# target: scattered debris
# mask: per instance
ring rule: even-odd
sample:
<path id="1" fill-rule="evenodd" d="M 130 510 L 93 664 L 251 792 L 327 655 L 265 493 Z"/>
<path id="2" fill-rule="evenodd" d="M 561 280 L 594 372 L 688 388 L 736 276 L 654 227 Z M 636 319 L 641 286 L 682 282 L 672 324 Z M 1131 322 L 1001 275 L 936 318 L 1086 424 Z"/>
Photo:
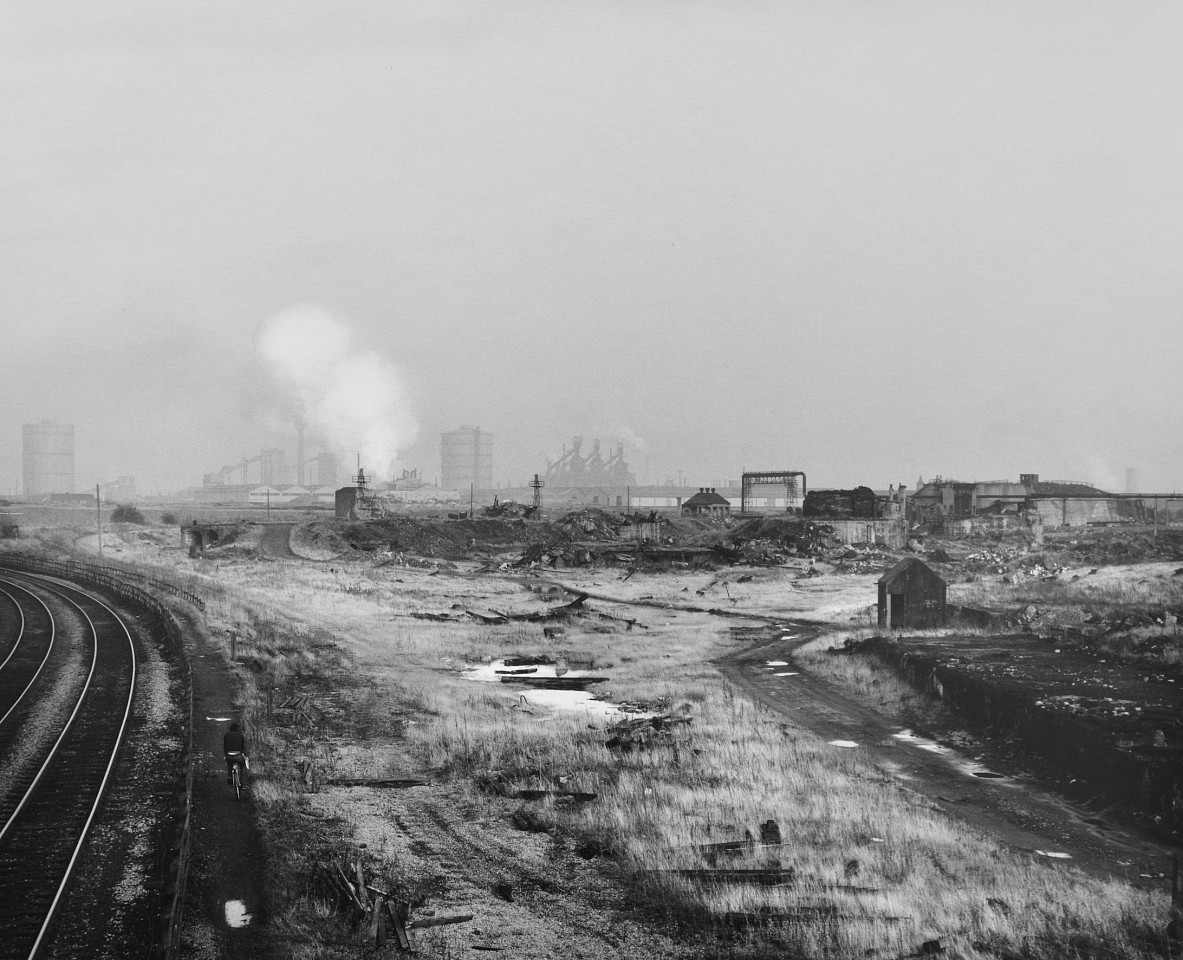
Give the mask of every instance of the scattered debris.
<path id="1" fill-rule="evenodd" d="M 604 744 L 608 749 L 626 753 L 651 746 L 661 742 L 671 742 L 673 729 L 681 725 L 689 724 L 693 718 L 683 715 L 675 716 L 666 714 L 661 716 L 624 720 L 612 725 L 608 730 L 613 736 Z"/>

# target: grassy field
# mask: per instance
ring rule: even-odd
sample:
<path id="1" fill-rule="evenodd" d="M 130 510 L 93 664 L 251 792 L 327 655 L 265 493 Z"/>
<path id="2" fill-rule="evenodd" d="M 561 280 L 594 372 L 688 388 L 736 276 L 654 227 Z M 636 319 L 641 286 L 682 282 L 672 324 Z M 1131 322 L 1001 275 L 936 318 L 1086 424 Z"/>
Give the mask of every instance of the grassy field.
<path id="1" fill-rule="evenodd" d="M 475 872 L 484 843 L 519 861 L 520 876 L 544 876 L 559 903 L 599 903 L 631 933 L 603 956 L 767 956 L 789 951 L 803 957 L 900 956 L 938 937 L 954 957 L 1158 956 L 1167 908 L 1165 896 L 1011 854 L 947 817 L 885 773 L 739 697 L 709 663 L 735 647 L 725 620 L 678 606 L 726 606 L 775 618 L 806 615 L 864 631 L 875 578 L 830 574 L 798 580 L 802 569 L 760 569 L 749 582 L 714 583 L 715 574 L 636 575 L 624 583 L 610 570 L 567 575 L 570 585 L 645 603 L 621 607 L 598 600 L 557 639 L 545 638 L 539 624 L 417 620 L 415 613 L 462 616 L 463 607 L 522 613 L 548 610 L 547 598 L 506 577 L 456 575 L 365 563 L 299 564 L 255 559 L 188 561 L 177 546 L 136 529 L 116 529 L 123 560 L 166 571 L 208 598 L 207 628 L 229 658 L 233 633 L 243 705 L 254 746 L 258 816 L 271 846 L 275 927 L 294 957 L 362 956 L 365 949 L 316 882 L 316 864 L 359 857 L 410 900 L 493 917 L 510 908 L 433 860 L 391 824 L 420 824 L 429 848 L 446 849 L 431 831 L 471 838 Z M 608 679 L 601 696 L 666 708 L 690 721 L 629 754 L 607 749 L 606 720 L 576 711 L 521 704 L 516 688 L 467 680 L 463 668 L 511 654 L 589 661 Z M 684 872 L 711 868 L 792 870 L 794 882 L 781 886 L 701 882 Z M 422 776 L 435 786 L 388 797 L 326 785 L 336 778 Z M 547 907 L 522 907 L 518 956 L 545 956 Z M 467 942 L 459 928 L 440 928 L 423 942 L 426 955 L 457 956 Z M 311 721 L 266 712 L 269 689 L 275 702 L 307 693 L 317 709 Z M 785 841 L 778 846 L 745 845 L 724 855 L 703 846 L 756 836 L 771 818 Z M 513 800 L 520 788 L 595 793 L 593 803 Z M 311 789 L 296 773 L 299 760 L 312 760 L 316 773 Z M 599 892 L 603 883 L 624 892 L 624 906 Z M 638 618 L 632 629 L 596 613 Z"/>

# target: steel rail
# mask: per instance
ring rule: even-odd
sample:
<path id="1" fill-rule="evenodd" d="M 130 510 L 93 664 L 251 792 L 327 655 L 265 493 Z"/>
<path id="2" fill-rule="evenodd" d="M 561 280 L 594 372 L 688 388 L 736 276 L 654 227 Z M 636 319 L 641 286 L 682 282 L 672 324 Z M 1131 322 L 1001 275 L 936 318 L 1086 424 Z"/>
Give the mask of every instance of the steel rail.
<path id="1" fill-rule="evenodd" d="M 0 727 L 9 718 L 34 684 L 44 669 L 52 652 L 56 637 L 56 622 L 48 606 L 41 599 L 31 592 L 8 580 L 0 580 L 9 586 L 27 593 L 45 609 L 50 621 L 50 636 L 45 653 L 37 669 L 24 688 L 17 696 L 0 719 Z M 0 592 L 9 597 L 16 607 L 21 618 L 21 626 L 17 640 L 9 654 L 0 665 L 0 672 L 7 665 L 19 647 L 25 632 L 26 622 L 23 609 L 18 600 L 0 587 Z M 0 709 L 4 704 L 0 703 Z"/>
<path id="2" fill-rule="evenodd" d="M 16 639 L 11 650 L 0 664 L 1 671 L 15 653 L 20 644 L 24 634 L 26 624 L 23 609 L 17 600 L 7 591 L 0 588 L 0 592 L 9 598 L 16 610 L 20 618 L 20 626 L 18 630 Z"/>
<path id="3" fill-rule="evenodd" d="M 92 688 L 100 653 L 100 632 L 83 606 L 48 583 L 53 583 L 82 597 L 105 610 L 122 630 L 127 640 L 130 657 L 130 673 L 126 700 L 101 778 L 93 793 L 94 797 L 81 827 L 76 834 L 77 838 L 27 956 L 32 960 L 41 950 L 102 801 L 126 733 L 135 693 L 135 678 L 137 663 L 133 637 L 122 618 L 103 601 L 73 585 L 51 578 L 28 574 L 21 575 L 42 582 L 42 587 L 79 611 L 90 626 L 93 638 L 91 666 L 82 690 L 68 720 L 20 803 L 0 830 L 0 844 L 18 822 L 22 813 L 33 798 L 47 773 L 51 768 L 59 749 L 73 730 L 75 722 Z"/>

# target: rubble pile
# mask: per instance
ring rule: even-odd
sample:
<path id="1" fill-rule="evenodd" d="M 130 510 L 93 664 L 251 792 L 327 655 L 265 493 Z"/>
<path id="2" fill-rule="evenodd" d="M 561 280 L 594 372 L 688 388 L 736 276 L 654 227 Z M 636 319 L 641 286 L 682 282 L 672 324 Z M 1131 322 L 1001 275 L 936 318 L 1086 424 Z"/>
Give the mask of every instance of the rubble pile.
<path id="1" fill-rule="evenodd" d="M 802 511 L 804 516 L 839 519 L 864 518 L 875 518 L 878 513 L 877 504 L 879 500 L 870 488 L 862 486 L 847 490 L 809 490 L 804 498 Z"/>
<path id="2" fill-rule="evenodd" d="M 761 518 L 749 521 L 736 528 L 724 545 L 740 551 L 744 559 L 765 559 L 782 563 L 793 557 L 822 558 L 841 546 L 831 526 L 822 523 L 781 516 Z"/>
<path id="3" fill-rule="evenodd" d="M 554 522 L 553 526 L 556 533 L 573 541 L 593 540 L 600 541 L 614 541 L 618 539 L 618 529 L 621 524 L 620 519 L 598 509 L 590 508 L 568 514 Z"/>
<path id="4" fill-rule="evenodd" d="M 495 504 L 482 508 L 482 516 L 487 518 L 520 519 L 531 517 L 536 512 L 536 508 L 510 500 L 500 501 L 495 498 Z"/>
<path id="5" fill-rule="evenodd" d="M 1096 718 L 1130 718 L 1142 712 L 1143 708 L 1131 700 L 1115 699 L 1111 697 L 1090 697 L 1070 694 L 1064 695 L 1046 696 L 1034 702 L 1036 707 L 1058 710 L 1078 716 L 1088 716 Z"/>
<path id="6" fill-rule="evenodd" d="M 1173 560 L 1183 561 L 1183 545 L 1176 539 L 1178 534 L 1166 535 L 1156 539 L 1153 535 L 1116 532 L 1110 529 L 1102 535 L 1089 532 L 1081 534 L 1064 544 L 1065 550 L 1071 554 L 1075 563 L 1094 565 Z"/>
<path id="7" fill-rule="evenodd" d="M 859 574 L 882 573 L 889 569 L 897 562 L 894 556 L 881 552 L 869 547 L 861 548 L 848 547 L 827 558 L 835 563 L 835 572 Z"/>

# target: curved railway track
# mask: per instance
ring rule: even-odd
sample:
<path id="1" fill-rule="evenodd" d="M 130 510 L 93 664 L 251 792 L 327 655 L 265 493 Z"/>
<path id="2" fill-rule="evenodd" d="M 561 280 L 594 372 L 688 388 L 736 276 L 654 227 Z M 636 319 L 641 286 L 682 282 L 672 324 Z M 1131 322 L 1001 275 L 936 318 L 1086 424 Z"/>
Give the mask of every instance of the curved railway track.
<path id="1" fill-rule="evenodd" d="M 127 728 L 135 691 L 136 655 L 132 634 L 118 614 L 103 601 L 61 581 L 4 571 L 0 589 L 19 612 L 21 629 L 0 671 L 0 767 L 11 766 L 17 771 L 0 797 L 0 931 L 0 958 L 33 958 L 45 948 L 54 916 L 63 903 L 73 871 L 109 783 Z M 70 642 L 80 651 L 80 678 L 71 683 L 68 670 L 46 669 L 55 645 Z M 68 687 L 70 698 L 57 712 L 36 714 L 33 705 L 54 695 L 54 684 L 60 698 Z M 19 745 L 35 741 L 42 745 L 33 761 L 18 758 Z"/>

